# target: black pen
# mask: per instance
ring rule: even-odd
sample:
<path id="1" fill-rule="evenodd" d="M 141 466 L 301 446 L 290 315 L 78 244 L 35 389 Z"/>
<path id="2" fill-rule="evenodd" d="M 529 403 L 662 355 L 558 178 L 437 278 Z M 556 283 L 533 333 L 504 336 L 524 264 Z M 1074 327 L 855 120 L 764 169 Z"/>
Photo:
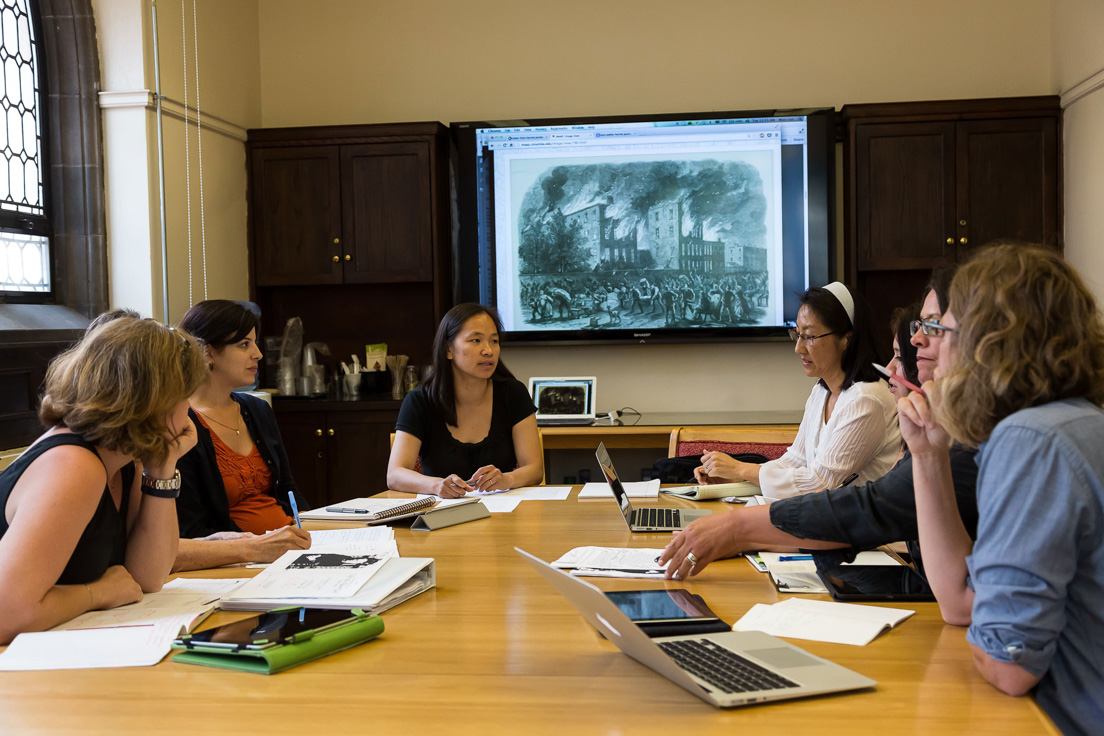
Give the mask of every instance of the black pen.
<path id="1" fill-rule="evenodd" d="M 853 482 L 859 477 L 859 473 L 853 473 L 848 477 L 837 487 L 845 487 L 849 485 Z"/>
<path id="2" fill-rule="evenodd" d="M 364 509 L 341 507 L 328 507 L 324 510 L 328 512 L 340 513 L 363 514 L 367 514 L 369 510 Z"/>

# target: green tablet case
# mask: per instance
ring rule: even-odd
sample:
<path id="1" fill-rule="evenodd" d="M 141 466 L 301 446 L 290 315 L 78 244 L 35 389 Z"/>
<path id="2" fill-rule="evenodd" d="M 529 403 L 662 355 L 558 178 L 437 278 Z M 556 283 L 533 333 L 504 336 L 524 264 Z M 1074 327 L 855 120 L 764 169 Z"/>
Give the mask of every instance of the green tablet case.
<path id="1" fill-rule="evenodd" d="M 181 650 L 172 657 L 173 661 L 265 674 L 272 674 L 352 647 L 379 636 L 384 630 L 383 620 L 378 616 L 370 616 L 357 608 L 350 612 L 357 617 L 343 625 L 321 632 L 310 630 L 296 634 L 285 644 L 260 650 L 215 648 L 199 643 L 189 646 L 185 637 L 184 643 L 174 642 L 171 648 Z"/>

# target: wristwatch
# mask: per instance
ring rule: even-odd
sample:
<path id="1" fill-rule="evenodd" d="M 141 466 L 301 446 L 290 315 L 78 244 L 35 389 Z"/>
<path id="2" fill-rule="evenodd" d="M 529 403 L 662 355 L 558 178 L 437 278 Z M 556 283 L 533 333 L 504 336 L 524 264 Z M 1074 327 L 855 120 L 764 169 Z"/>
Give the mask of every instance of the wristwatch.
<path id="1" fill-rule="evenodd" d="M 181 475 L 179 470 L 177 469 L 172 479 L 158 479 L 152 478 L 143 472 L 141 487 L 142 493 L 148 495 L 160 498 L 171 499 L 175 499 L 179 496 L 181 485 Z"/>

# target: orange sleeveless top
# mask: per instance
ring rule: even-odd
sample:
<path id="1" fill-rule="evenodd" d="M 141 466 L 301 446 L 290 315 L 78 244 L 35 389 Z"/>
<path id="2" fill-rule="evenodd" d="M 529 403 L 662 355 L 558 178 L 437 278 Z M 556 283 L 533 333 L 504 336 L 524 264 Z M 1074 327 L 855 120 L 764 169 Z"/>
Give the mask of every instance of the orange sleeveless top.
<path id="1" fill-rule="evenodd" d="M 242 531 L 260 534 L 289 525 L 294 522 L 276 502 L 270 493 L 273 481 L 272 473 L 254 443 L 248 455 L 241 455 L 224 443 L 217 433 L 213 431 L 203 417 L 199 416 L 201 422 L 210 432 L 220 473 L 222 477 L 228 500 L 230 517 Z"/>

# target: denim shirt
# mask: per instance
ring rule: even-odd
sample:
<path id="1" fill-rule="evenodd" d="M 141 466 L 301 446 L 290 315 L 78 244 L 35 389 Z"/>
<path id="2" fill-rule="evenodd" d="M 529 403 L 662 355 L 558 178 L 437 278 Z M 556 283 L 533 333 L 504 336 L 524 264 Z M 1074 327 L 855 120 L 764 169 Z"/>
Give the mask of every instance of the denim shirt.
<path id="1" fill-rule="evenodd" d="M 1000 422 L 977 454 L 979 523 L 977 543 L 967 561 L 975 599 L 967 639 L 997 661 L 1015 663 L 1041 679 L 1035 691 L 1037 701 L 1065 734 L 1100 733 L 1104 725 L 1104 464 L 1104 410 L 1083 399 L 1069 399 L 1016 412 Z"/>

